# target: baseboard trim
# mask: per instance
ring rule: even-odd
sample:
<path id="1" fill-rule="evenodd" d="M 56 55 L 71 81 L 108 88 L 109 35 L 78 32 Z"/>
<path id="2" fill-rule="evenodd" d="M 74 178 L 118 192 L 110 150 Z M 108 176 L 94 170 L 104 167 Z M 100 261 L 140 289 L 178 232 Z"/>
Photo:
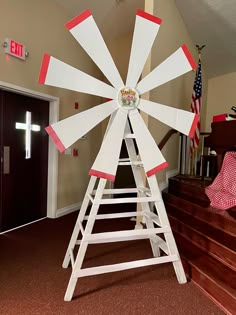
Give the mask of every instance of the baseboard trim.
<path id="1" fill-rule="evenodd" d="M 56 218 L 66 215 L 73 212 L 77 211 L 81 208 L 82 202 L 80 202 L 63 208 L 57 209 L 56 214 Z"/>

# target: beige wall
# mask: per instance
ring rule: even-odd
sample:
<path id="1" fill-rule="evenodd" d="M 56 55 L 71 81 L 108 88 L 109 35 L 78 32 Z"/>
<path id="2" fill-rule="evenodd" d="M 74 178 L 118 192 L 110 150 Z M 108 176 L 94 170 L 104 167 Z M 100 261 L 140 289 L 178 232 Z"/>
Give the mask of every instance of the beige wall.
<path id="1" fill-rule="evenodd" d="M 64 10 L 59 7 L 54 5 L 52 1 L 42 0 L 38 1 L 26 0 L 0 0 L 0 37 L 1 43 L 8 37 L 25 44 L 29 53 L 29 57 L 24 61 L 11 57 L 7 61 L 2 47 L 0 50 L 0 81 L 16 85 L 25 88 L 58 97 L 60 98 L 60 119 L 79 112 L 73 109 L 74 100 L 78 100 L 80 105 L 80 111 L 100 103 L 100 98 L 96 97 L 47 86 L 41 85 L 37 83 L 42 57 L 45 52 L 96 77 L 102 76 L 94 64 L 67 30 L 64 25 L 69 19 Z M 62 208 L 76 203 L 82 200 L 89 179 L 88 172 L 92 164 L 101 141 L 101 126 L 97 126 L 93 131 L 88 134 L 87 140 L 80 140 L 75 145 L 79 150 L 79 156 L 76 158 L 59 154 L 58 195 L 58 208 Z"/>
<path id="2" fill-rule="evenodd" d="M 209 79 L 208 84 L 207 112 L 206 115 L 206 130 L 211 132 L 211 128 L 212 116 L 225 113 L 234 113 L 230 109 L 233 105 L 236 106 L 236 72 L 228 74 Z"/>
<path id="3" fill-rule="evenodd" d="M 152 68 L 154 68 L 163 61 L 181 46 L 185 43 L 189 49 L 196 62 L 198 61 L 198 54 L 196 50 L 195 45 L 192 41 L 176 6 L 174 0 L 158 0 L 154 2 L 154 14 L 162 19 L 162 23 L 156 40 L 152 50 Z M 150 100 L 170 106 L 187 110 L 190 110 L 191 97 L 195 75 L 195 70 L 188 73 L 165 84 L 151 91 L 150 96 Z M 165 180 L 165 172 L 178 169 L 179 136 L 174 134 L 162 151 L 162 152 L 169 164 L 169 167 L 158 174 L 159 183 L 160 182 Z M 167 126 L 150 117 L 149 120 L 149 128 L 157 143 L 160 141 L 170 128 Z M 207 82 L 203 68 L 204 77 L 203 88 L 204 91 L 203 104 L 206 103 L 206 98 Z M 202 118 L 204 125 L 205 109 L 205 105 L 203 105 Z"/>

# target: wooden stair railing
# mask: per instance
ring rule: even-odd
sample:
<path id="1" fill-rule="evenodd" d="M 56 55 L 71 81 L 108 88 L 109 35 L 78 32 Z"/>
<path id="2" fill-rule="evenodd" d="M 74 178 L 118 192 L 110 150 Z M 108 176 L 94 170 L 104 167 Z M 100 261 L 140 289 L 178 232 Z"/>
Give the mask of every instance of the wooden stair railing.
<path id="1" fill-rule="evenodd" d="M 158 146 L 161 151 L 162 149 L 168 141 L 172 135 L 178 133 L 178 131 L 174 129 L 170 129 L 162 139 L 159 143 Z"/>

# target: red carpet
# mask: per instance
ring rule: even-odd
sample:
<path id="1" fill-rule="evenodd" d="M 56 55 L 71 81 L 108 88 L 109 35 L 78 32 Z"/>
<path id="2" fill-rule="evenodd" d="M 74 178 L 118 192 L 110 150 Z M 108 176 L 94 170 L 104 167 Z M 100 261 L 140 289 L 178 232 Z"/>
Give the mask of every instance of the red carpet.
<path id="1" fill-rule="evenodd" d="M 166 315 L 215 314 L 224 314 L 200 290 L 191 283 L 179 285 L 171 264 L 166 264 L 95 276 L 82 278 L 78 280 L 73 300 L 69 302 L 64 302 L 64 295 L 69 280 L 71 269 L 65 269 L 61 267 L 64 256 L 77 215 L 73 214 L 59 219 L 47 219 L 0 236 L 0 315 L 69 315 L 84 314 L 89 315 L 162 314 Z M 97 265 L 107 263 L 120 262 L 134 258 L 139 259 L 151 256 L 150 244 L 146 241 L 137 241 L 112 244 L 93 245 L 88 249 L 85 265 Z M 123 219 L 110 223 L 121 229 L 125 226 L 133 227 L 134 223 Z M 105 229 L 101 226 L 96 226 L 97 230 Z"/>

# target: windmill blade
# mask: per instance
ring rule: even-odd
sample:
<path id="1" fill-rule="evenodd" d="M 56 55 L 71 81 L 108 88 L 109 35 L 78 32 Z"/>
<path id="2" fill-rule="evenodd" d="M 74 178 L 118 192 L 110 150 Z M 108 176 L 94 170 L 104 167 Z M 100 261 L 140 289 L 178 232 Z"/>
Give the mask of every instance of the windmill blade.
<path id="1" fill-rule="evenodd" d="M 138 108 L 142 111 L 153 117 L 184 134 L 190 137 L 193 137 L 197 124 L 199 120 L 199 115 L 191 112 L 171 107 L 157 103 L 142 99 L 141 98 Z"/>
<path id="2" fill-rule="evenodd" d="M 105 138 L 108 131 L 111 125 L 116 114 L 116 112 L 113 112 L 110 117 L 108 122 L 107 127 L 105 132 L 104 137 Z"/>
<path id="3" fill-rule="evenodd" d="M 67 118 L 49 126 L 45 129 L 55 144 L 58 148 L 61 153 L 93 128 L 99 123 L 119 108 L 117 104 L 113 99 L 112 101 L 106 102 L 102 104 Z"/>
<path id="4" fill-rule="evenodd" d="M 38 81 L 40 84 L 44 84 L 57 87 L 64 88 L 71 90 L 85 93 L 104 97 L 112 99 L 115 99 L 117 93 L 115 89 L 111 86 L 71 66 L 49 55 L 45 54 L 43 59 Z"/>
<path id="5" fill-rule="evenodd" d="M 184 45 L 181 47 L 152 71 L 142 80 L 138 83 L 137 87 L 138 93 L 142 94 L 153 89 L 186 73 L 191 70 L 196 68 L 197 66 L 190 53 L 186 45 Z"/>
<path id="6" fill-rule="evenodd" d="M 89 9 L 88 9 L 67 23 L 66 26 L 67 28 L 79 43 L 100 69 L 115 88 L 118 90 L 124 86 L 124 84 L 113 60 L 101 34 L 93 18 Z"/>
<path id="7" fill-rule="evenodd" d="M 161 152 L 155 142 L 147 127 L 137 109 L 129 111 L 129 117 L 133 131 L 134 135 L 135 135 L 136 141 L 146 174 L 148 177 L 160 171 L 168 166 L 168 164 L 165 160 Z"/>
<path id="8" fill-rule="evenodd" d="M 116 113 L 109 128 L 103 141 L 102 145 L 95 161 L 89 173 L 89 175 L 107 179 L 114 182 L 117 169 L 120 153 L 122 142 L 124 136 L 124 132 L 127 121 L 127 111 L 121 108 L 116 112 Z"/>
<path id="9" fill-rule="evenodd" d="M 135 88 L 138 81 L 142 71 L 145 63 L 149 54 L 161 24 L 162 20 L 159 18 L 137 9 L 135 24 L 134 32 L 130 57 L 128 72 L 126 83 L 126 86 Z M 140 42 L 141 44 L 141 50 L 140 47 Z"/>

